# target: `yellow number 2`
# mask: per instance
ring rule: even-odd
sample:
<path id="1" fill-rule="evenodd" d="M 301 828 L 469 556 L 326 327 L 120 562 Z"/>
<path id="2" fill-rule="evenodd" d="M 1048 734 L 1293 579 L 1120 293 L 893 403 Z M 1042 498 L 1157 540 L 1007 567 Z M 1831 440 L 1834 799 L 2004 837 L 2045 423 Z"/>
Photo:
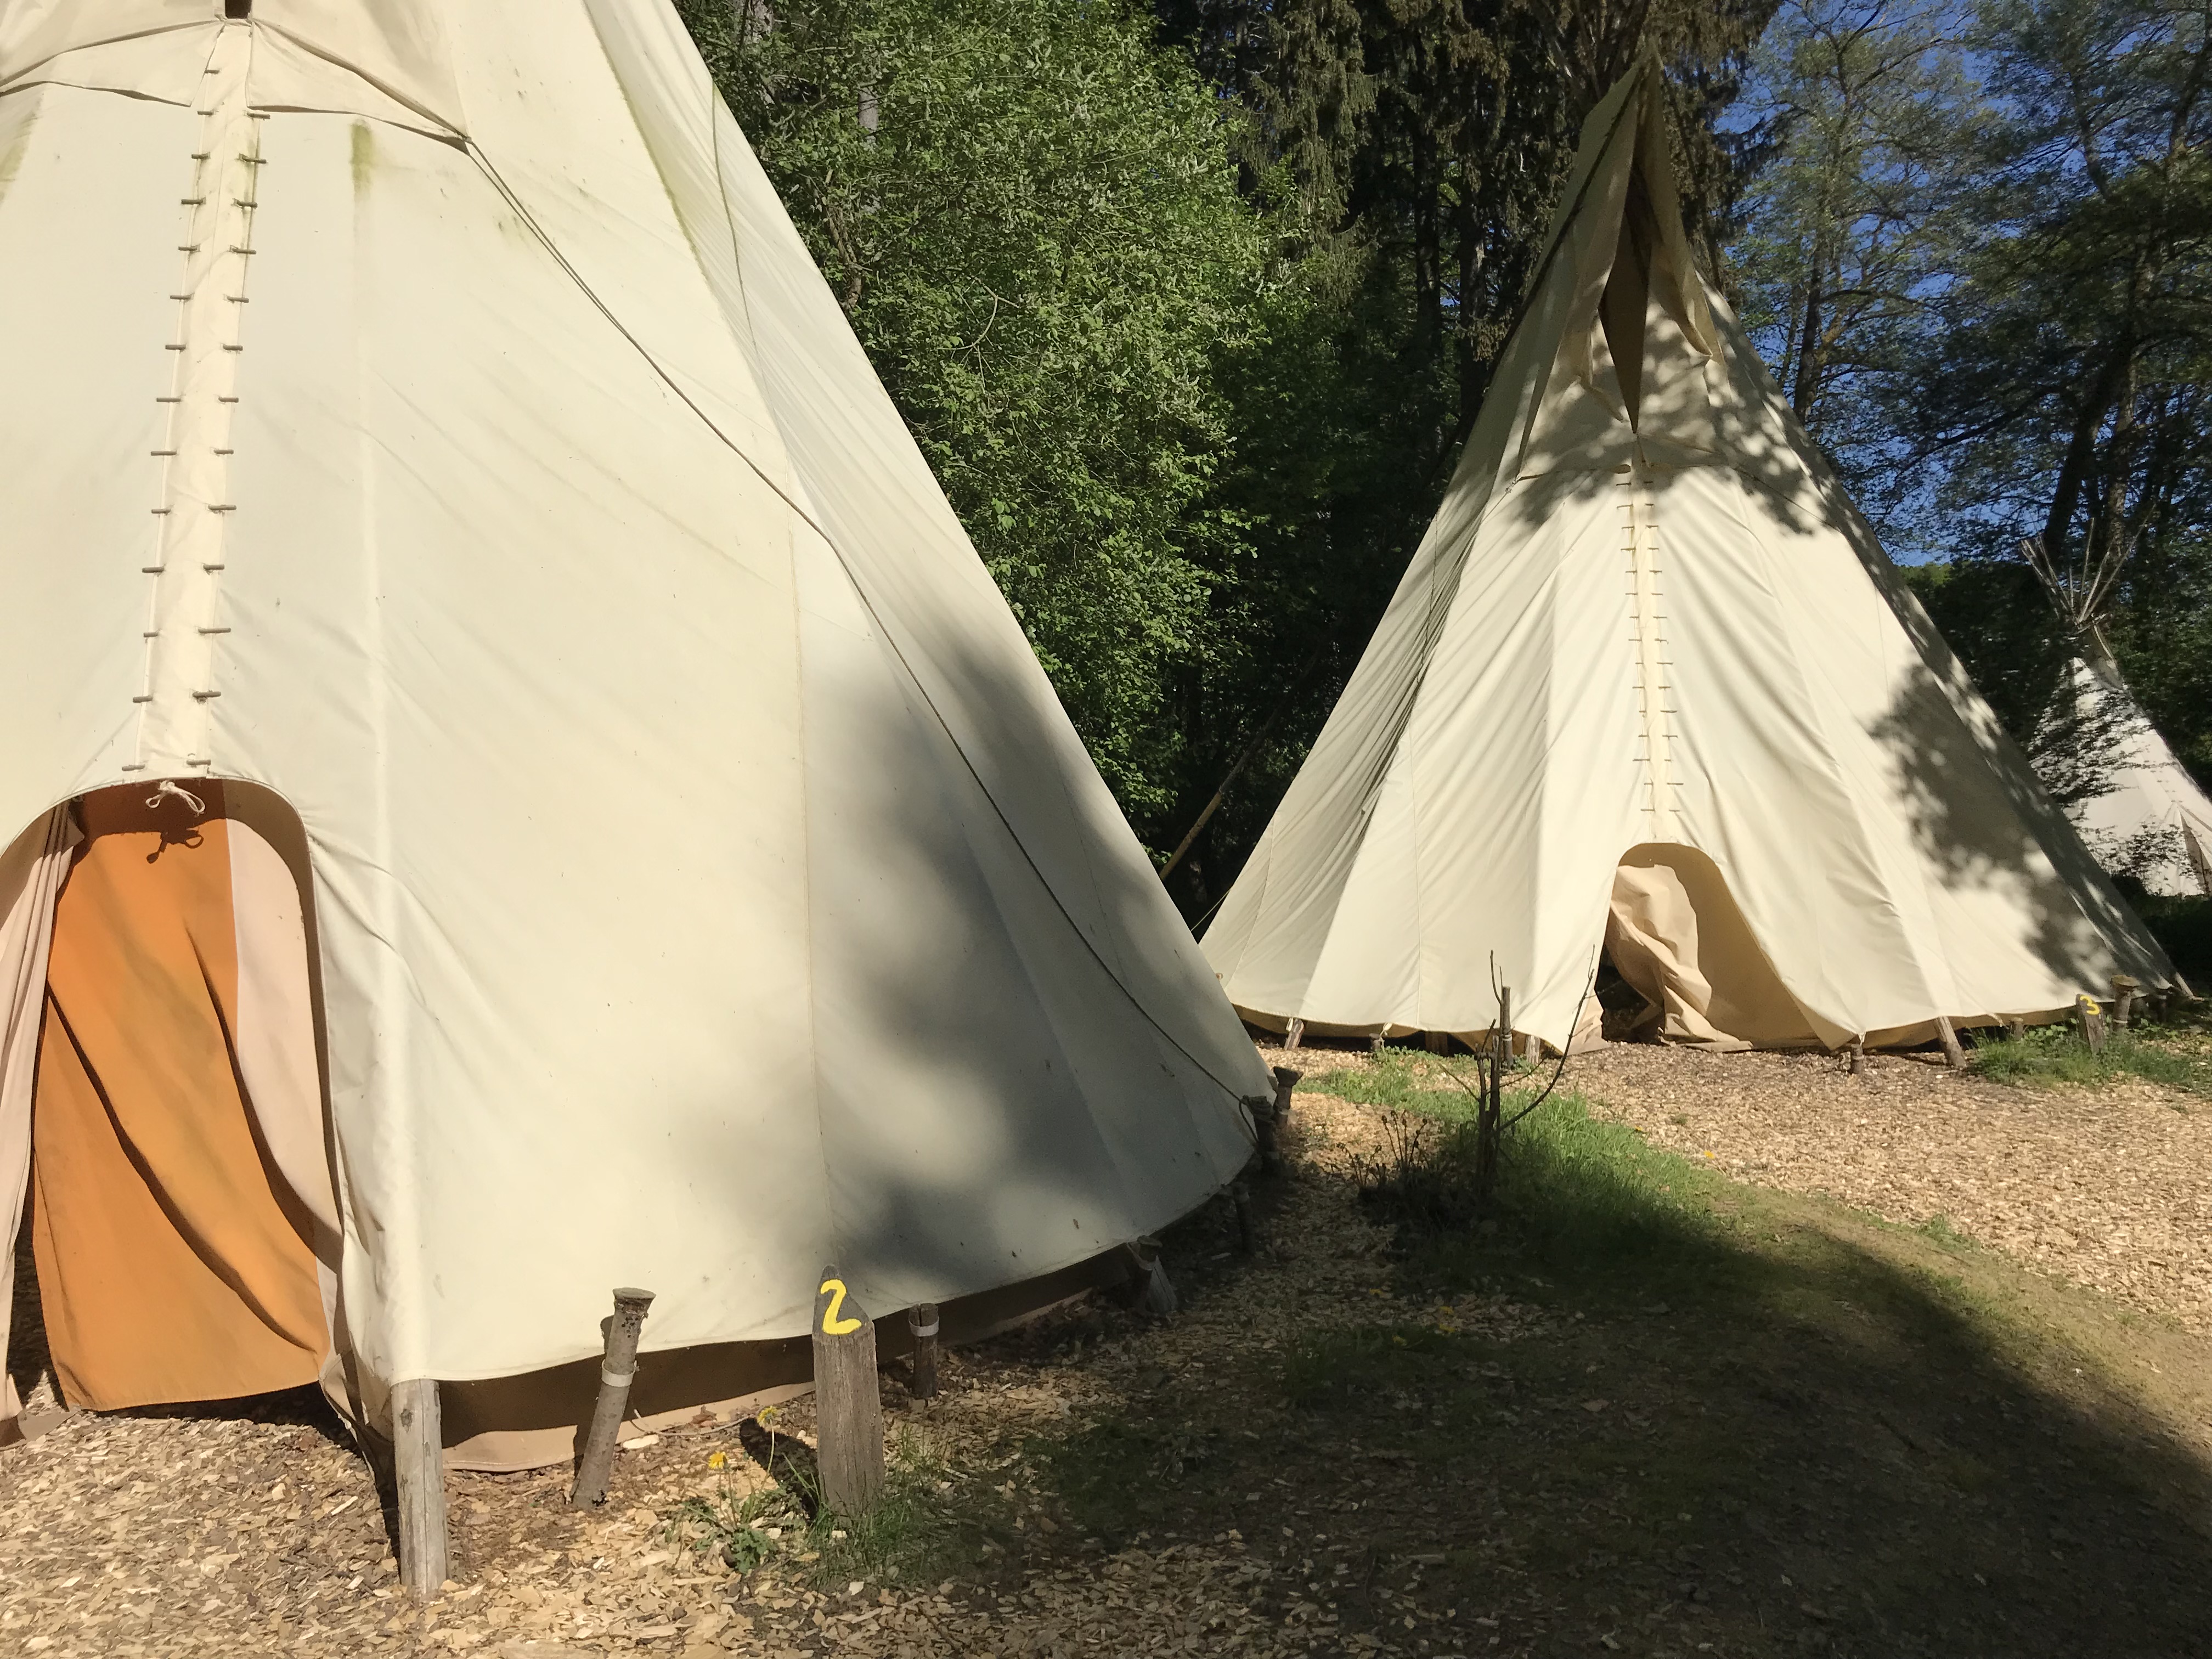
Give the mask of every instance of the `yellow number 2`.
<path id="1" fill-rule="evenodd" d="M 840 1318 L 840 1315 L 848 1290 L 842 1279 L 832 1278 L 822 1281 L 818 1293 L 830 1293 L 831 1300 L 823 1316 L 822 1329 L 825 1334 L 844 1335 L 858 1329 L 863 1322 L 857 1318 Z"/>

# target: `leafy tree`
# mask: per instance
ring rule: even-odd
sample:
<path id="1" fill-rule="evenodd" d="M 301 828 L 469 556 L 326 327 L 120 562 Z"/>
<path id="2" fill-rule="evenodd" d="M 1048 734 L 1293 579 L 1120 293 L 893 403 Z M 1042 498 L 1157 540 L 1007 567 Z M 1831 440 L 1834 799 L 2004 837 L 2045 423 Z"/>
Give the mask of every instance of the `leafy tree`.
<path id="1" fill-rule="evenodd" d="M 1126 807 L 1140 813 L 1161 800 L 1179 740 L 1164 707 L 1174 672 L 1207 653 L 1210 591 L 1250 561 L 1249 526 L 1213 490 L 1231 443 L 1224 368 L 1257 349 L 1286 300 L 1267 212 L 1237 191 L 1225 112 L 1182 56 L 1157 47 L 1150 20 L 1103 0 L 779 0 L 774 8 L 686 0 L 687 19 L 732 107 L 1098 763 Z"/>
<path id="2" fill-rule="evenodd" d="M 1801 421 L 1853 457 L 1882 453 L 1887 430 L 1865 394 L 1868 378 L 1897 368 L 1962 254 L 1964 193 L 1974 179 L 1972 135 L 1983 115 L 1966 76 L 1949 11 L 1923 0 L 1787 0 L 1755 53 L 1745 114 L 1767 131 L 1773 150 L 1743 198 L 1745 231 L 1733 251 L 1745 296 L 1744 319 L 1761 344 Z"/>
<path id="3" fill-rule="evenodd" d="M 2039 568 L 2067 650 L 2112 660 L 2141 687 L 2177 748 L 2203 761 L 2212 724 L 2202 677 L 2166 654 L 2203 637 L 2206 470 L 2212 459 L 2212 10 L 2166 0 L 1988 0 L 1976 33 L 1994 111 L 1969 211 L 1979 232 L 1941 299 L 1938 325 L 1892 379 L 1884 407 L 1917 465 L 1899 469 L 1899 497 L 1929 533 L 1938 516 L 1957 557 Z M 1968 658 L 1984 677 L 1997 665 Z"/>

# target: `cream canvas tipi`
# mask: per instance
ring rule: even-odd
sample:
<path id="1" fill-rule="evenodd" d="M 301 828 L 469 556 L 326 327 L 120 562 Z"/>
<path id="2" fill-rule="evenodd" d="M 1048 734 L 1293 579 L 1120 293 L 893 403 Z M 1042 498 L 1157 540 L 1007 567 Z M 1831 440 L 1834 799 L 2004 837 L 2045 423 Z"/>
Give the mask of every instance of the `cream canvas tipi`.
<path id="1" fill-rule="evenodd" d="M 2212 896 L 2212 803 L 2136 701 L 2107 653 L 2096 659 L 2079 656 L 2070 664 L 2069 695 L 2098 728 L 2112 731 L 2113 749 L 2105 789 L 2069 805 L 2069 814 L 2106 870 L 2134 877 L 2151 893 L 2170 896 Z"/>
<path id="2" fill-rule="evenodd" d="M 0 682 L 6 714 L 0 871 L 0 1215 L 11 1241 L 27 1201 L 56 1368 L 100 1405 L 220 1394 L 313 1376 L 328 1346 L 359 1394 L 406 1378 L 486 1382 L 593 1356 L 612 1285 L 653 1289 L 648 1352 L 803 1340 L 823 1261 L 872 1314 L 1051 1279 L 1190 1210 L 1242 1167 L 1267 1076 L 665 0 L 5 0 L 0 6 Z"/>
<path id="3" fill-rule="evenodd" d="M 2171 969 L 2010 745 L 1788 410 L 1740 327 L 1691 260 L 1671 180 L 1660 71 L 1647 59 L 1590 116 L 1532 301 L 1505 351 L 1443 503 L 1335 710 L 1203 941 L 1231 1000 L 1254 1023 L 1354 1033 L 1487 1030 L 1508 985 L 1518 1032 L 1565 1046 L 1602 942 L 1676 1038 L 1726 1046 L 1920 1041 L 1943 1015 L 1960 1024 L 2059 1010 L 2123 972 L 2163 985 Z"/>

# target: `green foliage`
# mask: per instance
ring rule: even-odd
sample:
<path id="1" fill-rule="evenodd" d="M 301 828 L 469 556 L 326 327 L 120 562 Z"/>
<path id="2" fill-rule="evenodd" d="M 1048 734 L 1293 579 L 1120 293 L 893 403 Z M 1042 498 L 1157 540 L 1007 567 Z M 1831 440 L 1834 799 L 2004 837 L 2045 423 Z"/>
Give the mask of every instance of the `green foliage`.
<path id="1" fill-rule="evenodd" d="M 1744 322 L 1761 341 L 1797 414 L 1817 435 L 1832 435 L 1845 449 L 1881 445 L 1883 435 L 1856 383 L 1895 365 L 1898 356 L 1923 322 L 1930 298 L 1962 252 L 1959 197 L 1971 178 L 1972 149 L 1960 142 L 1984 113 L 1965 73 L 1949 8 L 1879 0 L 1787 0 L 1757 50 L 1745 117 L 1765 125 L 1775 149 L 1744 196 L 1745 232 L 1732 251 L 1745 293 Z"/>
<path id="2" fill-rule="evenodd" d="M 2098 1087 L 2130 1074 L 2185 1092 L 2212 1096 L 2212 1054 L 2191 1053 L 2154 1030 L 2142 1034 L 2111 1031 L 2100 1053 L 2093 1053 L 2079 1032 L 2068 1025 L 2031 1027 L 2021 1039 L 1995 1038 L 1981 1042 L 1973 1052 L 1973 1063 L 1979 1073 L 1995 1081 L 2042 1086 Z"/>
<path id="3" fill-rule="evenodd" d="M 1766 282 L 1768 339 L 1786 370 L 1808 370 L 1818 390 L 1799 399 L 1897 551 L 1944 559 L 1957 578 L 1922 596 L 2057 795 L 2075 799 L 2107 787 L 2114 721 L 2078 711 L 2058 675 L 2069 658 L 2112 659 L 2184 760 L 2212 777 L 2212 47 L 2202 9 L 2161 0 L 1982 0 L 1954 43 L 1941 11 L 1893 10 L 1868 0 L 1796 0 L 1764 50 L 1775 97 L 1811 106 L 1756 197 L 1762 223 L 1741 255 Z M 1856 295 L 1852 307 L 1830 308 L 1816 365 L 1784 307 L 1800 303 L 1826 204 L 1848 204 L 1826 240 L 1845 254 L 1828 269 Z M 1860 61 L 1886 69 L 1858 97 Z"/>
<path id="4" fill-rule="evenodd" d="M 1229 116 L 1179 56 L 1156 48 L 1148 20 L 1107 3 L 1068 6 L 1033 0 L 780 0 L 764 32 L 747 28 L 749 12 L 692 0 L 686 15 L 732 106 L 1111 786 L 1134 809 L 1158 799 L 1163 699 L 1171 672 L 1204 653 L 1209 587 L 1247 556 L 1248 526 L 1208 494 L 1230 447 L 1231 412 L 1219 385 L 1224 364 L 1261 343 L 1282 295 L 1267 216 L 1239 196 L 1227 153 Z"/>
<path id="5" fill-rule="evenodd" d="M 700 1557 L 699 1568 L 711 1572 L 716 1561 L 733 1573 L 747 1574 L 779 1553 L 809 1561 L 814 1577 L 822 1582 L 896 1579 L 933 1565 L 948 1542 L 948 1528 L 933 1499 L 943 1470 L 914 1435 L 901 1432 L 887 1446 L 886 1486 L 883 1498 L 868 1513 L 855 1518 L 822 1510 L 812 1464 L 797 1456 L 770 1455 L 776 1482 L 740 1492 L 726 1478 L 712 1496 L 688 1496 L 665 1518 L 664 1534 L 670 1546 Z"/>
<path id="6" fill-rule="evenodd" d="M 2169 896 L 2148 893 L 2136 884 L 2122 882 L 2122 892 L 2178 969 L 2201 990 L 2212 991 L 2212 897 L 2198 895 Z"/>

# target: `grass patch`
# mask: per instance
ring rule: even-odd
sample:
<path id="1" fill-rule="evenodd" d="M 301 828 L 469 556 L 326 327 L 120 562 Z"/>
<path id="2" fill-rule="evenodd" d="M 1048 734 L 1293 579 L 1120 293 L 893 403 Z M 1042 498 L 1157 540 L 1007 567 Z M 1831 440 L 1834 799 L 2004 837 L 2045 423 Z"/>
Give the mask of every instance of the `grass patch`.
<path id="1" fill-rule="evenodd" d="M 1468 1289 L 1508 1267 L 1536 1268 L 1574 1278 L 1608 1276 L 1632 1260 L 1645 1269 L 1711 1251 L 1717 1176 L 1696 1160 L 1652 1146 L 1634 1128 L 1595 1116 L 1588 1100 L 1572 1091 L 1553 1094 L 1529 1110 L 1542 1089 L 1538 1077 L 1524 1069 L 1520 1086 L 1507 1091 L 1496 1204 L 1491 1215 L 1477 1217 L 1474 1197 L 1475 1098 L 1443 1060 L 1388 1050 L 1370 1067 L 1334 1072 L 1302 1081 L 1299 1086 L 1383 1109 L 1383 1148 L 1358 1168 L 1362 1198 L 1395 1224 L 1407 1270 L 1421 1288 Z"/>
<path id="2" fill-rule="evenodd" d="M 2148 1026 L 2139 1031 L 2111 1032 L 2101 1053 L 2093 1053 L 2079 1032 L 2066 1025 L 2031 1027 L 2021 1038 L 1990 1037 L 1973 1050 L 1975 1069 L 1990 1080 L 2028 1086 L 2098 1087 L 2130 1075 L 2179 1091 L 2212 1098 L 2212 1062 L 2186 1030 Z"/>

